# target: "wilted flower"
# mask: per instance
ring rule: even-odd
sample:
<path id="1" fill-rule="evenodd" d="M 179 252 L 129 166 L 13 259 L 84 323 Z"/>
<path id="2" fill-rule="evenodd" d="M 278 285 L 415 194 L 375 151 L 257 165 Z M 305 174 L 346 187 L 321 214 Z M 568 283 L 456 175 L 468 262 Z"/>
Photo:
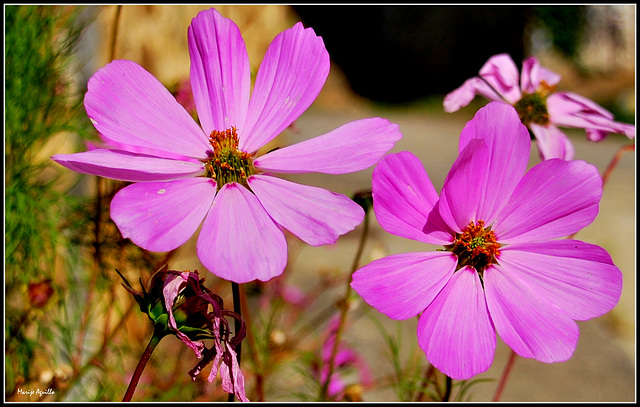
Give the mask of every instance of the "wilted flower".
<path id="1" fill-rule="evenodd" d="M 490 100 L 507 102 L 515 107 L 521 120 L 531 131 L 535 137 L 542 159 L 557 158 L 568 160 L 573 159 L 574 149 L 567 136 L 557 127 L 584 128 L 590 141 L 600 141 L 609 133 L 618 133 L 623 134 L 631 139 L 635 138 L 635 125 L 613 121 L 613 114 L 592 101 L 572 92 L 555 91 L 561 76 L 541 66 L 535 57 L 529 57 L 523 63 L 521 75 L 519 75 L 517 66 L 508 54 L 499 54 L 490 58 L 481 69 L 478 76 L 466 80 L 462 86 L 448 94 L 444 100 L 444 109 L 448 112 L 454 112 L 470 103 L 477 94 Z"/>
<path id="2" fill-rule="evenodd" d="M 162 335 L 173 334 L 193 350 L 200 361 L 189 373 L 194 380 L 204 367 L 211 363 L 212 367 L 208 379 L 212 383 L 220 372 L 223 390 L 237 396 L 240 401 L 249 401 L 245 394 L 244 377 L 240 369 L 235 350 L 236 346 L 244 339 L 246 333 L 244 323 L 237 313 L 223 308 L 223 300 L 204 286 L 204 279 L 199 278 L 198 272 L 168 270 L 164 266 L 152 276 L 142 293 L 134 290 L 125 278 L 121 275 L 125 282 L 123 286 L 133 295 L 143 312 L 147 314 L 154 324 L 156 332 Z M 239 320 L 242 328 L 231 337 L 231 329 L 226 317 Z M 213 346 L 208 349 L 203 341 L 209 339 L 213 340 Z"/>
<path id="3" fill-rule="evenodd" d="M 496 345 L 496 332 L 518 355 L 549 363 L 569 360 L 576 346 L 580 330 L 574 320 L 586 320 L 606 313 L 618 303 L 622 286 L 622 274 L 603 248 L 577 240 L 557 239 L 574 233 L 591 223 L 597 214 L 602 192 L 602 181 L 595 167 L 583 161 L 546 160 L 527 171 L 531 143 L 526 129 L 520 121 L 514 108 L 502 102 L 491 102 L 467 123 L 461 134 L 458 157 L 446 178 L 439 198 L 418 158 L 408 152 L 391 154 L 382 159 L 373 173 L 372 186 L 376 218 L 385 230 L 398 236 L 445 247 L 437 251 L 396 254 L 375 261 L 355 271 L 351 285 L 369 304 L 393 319 L 404 319 L 420 315 L 417 329 L 418 341 L 431 364 L 453 379 L 467 379 L 488 369 L 492 362 Z"/>
<path id="4" fill-rule="evenodd" d="M 124 237 L 146 250 L 164 252 L 179 248 L 202 226 L 197 243 L 197 252 L 202 264 L 219 277 L 238 283 L 256 280 L 266 281 L 282 273 L 287 261 L 287 245 L 281 228 L 285 228 L 305 242 L 314 246 L 332 243 L 362 222 L 364 214 L 361 208 L 346 196 L 320 188 L 298 184 L 273 176 L 274 173 L 297 173 L 312 172 L 340 174 L 363 170 L 375 164 L 401 137 L 398 126 L 380 118 L 363 119 L 349 123 L 316 138 L 259 155 L 258 150 L 273 139 L 305 111 L 317 97 L 328 75 L 330 60 L 322 39 L 299 23 L 279 34 L 272 42 L 258 71 L 253 92 L 250 99 L 250 66 L 244 42 L 235 23 L 212 9 L 198 13 L 187 31 L 191 63 L 191 83 L 200 127 L 158 80 L 134 62 L 123 60 L 112 61 L 89 80 L 85 103 L 88 115 L 104 141 L 105 148 L 79 153 L 51 157 L 58 163 L 78 172 L 134 182 L 117 193 L 111 203 L 111 216 Z"/>

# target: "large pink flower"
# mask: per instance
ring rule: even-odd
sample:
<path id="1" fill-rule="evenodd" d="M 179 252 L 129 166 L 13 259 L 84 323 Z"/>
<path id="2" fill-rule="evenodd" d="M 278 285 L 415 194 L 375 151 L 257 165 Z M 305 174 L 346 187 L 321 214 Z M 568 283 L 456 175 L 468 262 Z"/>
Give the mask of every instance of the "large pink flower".
<path id="1" fill-rule="evenodd" d="M 444 250 L 396 254 L 374 261 L 355 272 L 351 285 L 369 304 L 393 319 L 406 319 L 420 314 L 417 330 L 419 344 L 432 364 L 453 379 L 467 379 L 490 368 L 496 345 L 496 332 L 518 355 L 548 363 L 566 361 L 575 350 L 579 333 L 575 320 L 585 320 L 604 314 L 618 303 L 622 286 L 622 274 L 603 248 L 577 240 L 561 239 L 590 224 L 597 215 L 602 192 L 602 181 L 595 167 L 583 161 L 546 160 L 526 172 L 530 149 L 530 139 L 514 108 L 502 102 L 492 102 L 479 111 L 461 132 L 459 156 L 451 168 L 439 197 L 418 159 L 408 152 L 386 155 L 373 172 L 372 190 L 376 217 L 385 230 L 396 235 L 426 243 L 444 246 Z"/>
<path id="2" fill-rule="evenodd" d="M 330 70 L 330 60 L 321 37 L 299 23 L 279 34 L 270 45 L 258 72 L 251 97 L 250 67 L 245 44 L 235 23 L 211 9 L 198 13 L 187 31 L 191 61 L 191 83 L 200 124 L 199 126 L 158 80 L 134 62 L 123 60 L 114 61 L 98 71 L 89 81 L 85 104 L 88 115 L 108 147 L 70 155 L 54 155 L 53 159 L 67 168 L 83 173 L 134 182 L 117 193 L 111 204 L 111 216 L 123 235 L 144 249 L 162 252 L 180 247 L 202 226 L 197 243 L 197 253 L 204 266 L 219 277 L 239 283 L 257 279 L 265 281 L 282 273 L 287 260 L 287 248 L 282 226 L 310 245 L 334 243 L 338 237 L 354 229 L 364 218 L 363 210 L 348 197 L 315 187 L 298 184 L 276 177 L 272 174 L 313 172 L 340 174 L 363 170 L 375 164 L 401 137 L 398 126 L 380 118 L 363 119 L 346 124 L 324 135 L 259 156 L 258 150 L 277 136 L 307 109 L 319 94 Z"/>
<path id="3" fill-rule="evenodd" d="M 517 66 L 508 54 L 499 54 L 490 58 L 481 69 L 478 76 L 466 80 L 463 85 L 445 96 L 444 109 L 448 112 L 454 112 L 469 104 L 477 94 L 491 100 L 502 100 L 516 107 L 522 121 L 534 134 L 542 159 L 557 158 L 568 160 L 573 159 L 574 149 L 567 136 L 557 127 L 584 128 L 590 141 L 599 141 L 609 133 L 618 133 L 623 134 L 631 139 L 635 138 L 635 125 L 613 121 L 613 114 L 592 101 L 574 93 L 568 92 L 556 92 L 556 86 L 560 80 L 559 75 L 541 66 L 535 57 L 529 57 L 523 63 L 521 75 L 519 75 Z"/>

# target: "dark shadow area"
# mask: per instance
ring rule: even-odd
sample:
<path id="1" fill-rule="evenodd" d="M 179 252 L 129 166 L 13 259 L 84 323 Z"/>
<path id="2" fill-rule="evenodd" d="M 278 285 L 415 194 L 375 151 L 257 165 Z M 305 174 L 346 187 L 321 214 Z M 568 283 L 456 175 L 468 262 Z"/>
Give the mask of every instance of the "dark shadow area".
<path id="1" fill-rule="evenodd" d="M 519 6 L 312 6 L 292 6 L 306 26 L 312 27 L 324 40 L 333 62 L 343 70 L 353 90 L 360 95 L 379 102 L 390 103 L 408 102 L 435 94 L 444 94 L 460 86 L 465 79 L 475 75 L 490 56 L 499 53 L 509 53 L 515 61 L 522 61 L 524 55 L 525 29 L 530 7 Z"/>

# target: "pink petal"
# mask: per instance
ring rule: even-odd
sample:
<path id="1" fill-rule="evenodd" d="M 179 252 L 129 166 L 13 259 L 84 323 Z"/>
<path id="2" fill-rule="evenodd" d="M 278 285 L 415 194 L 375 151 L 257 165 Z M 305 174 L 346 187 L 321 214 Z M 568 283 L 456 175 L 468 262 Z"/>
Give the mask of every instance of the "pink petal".
<path id="1" fill-rule="evenodd" d="M 185 272 L 180 275 L 171 274 L 167 274 L 163 289 L 163 295 L 166 307 L 169 314 L 169 318 L 168 325 L 183 342 L 193 350 L 198 358 L 202 358 L 202 352 L 205 347 L 203 342 L 199 341 L 193 341 L 185 334 L 179 331 L 173 313 L 173 307 L 176 298 L 183 287 L 187 284 L 188 278 L 188 273 Z"/>
<path id="2" fill-rule="evenodd" d="M 127 152 L 161 158 L 165 158 L 196 163 L 201 162 L 197 159 L 172 152 L 137 146 L 133 146 L 126 144 L 116 142 L 108 138 L 104 134 L 99 134 L 101 142 L 96 143 L 90 142 L 86 142 L 87 148 L 90 150 L 100 149 L 101 148 L 111 150 L 119 150 Z"/>
<path id="3" fill-rule="evenodd" d="M 622 275 L 605 250 L 598 246 L 575 240 L 563 240 L 538 243 L 531 243 L 506 246 L 500 251 L 499 262 L 505 269 L 518 271 L 520 278 L 536 292 L 561 309 L 573 320 L 585 320 L 602 315 L 611 310 L 619 302 L 622 286 Z"/>
<path id="4" fill-rule="evenodd" d="M 218 11 L 212 8 L 201 12 L 194 18 L 188 29 L 188 43 L 191 60 L 191 85 L 196 108 L 201 125 L 208 136 L 212 130 L 223 131 L 235 126 L 240 134 L 246 130 L 244 124 L 249 101 L 250 85 L 250 69 L 249 60 L 244 41 L 237 26 L 232 20 L 222 17 Z"/>
<path id="5" fill-rule="evenodd" d="M 213 382 L 217 376 L 220 368 L 220 366 L 224 352 L 220 336 L 220 329 L 221 325 L 220 318 L 214 316 L 213 320 L 213 324 L 214 340 L 212 349 L 209 351 L 215 352 L 210 373 L 207 379 L 208 382 Z"/>
<path id="6" fill-rule="evenodd" d="M 406 319 L 417 315 L 425 310 L 451 278 L 457 264 L 457 257 L 448 251 L 437 251 L 435 252 L 409 253 L 393 255 L 376 260 L 354 272 L 351 287 L 369 304 L 392 319 Z"/>
<path id="7" fill-rule="evenodd" d="M 215 344 L 216 348 L 216 353 L 213 360 L 211 364 L 212 365 L 210 373 L 207 379 L 208 382 L 213 382 L 221 369 L 220 367 L 222 359 L 223 354 L 223 350 L 221 345 Z M 195 380 L 195 377 L 192 378 Z"/>
<path id="8" fill-rule="evenodd" d="M 571 357 L 577 343 L 579 332 L 577 324 L 559 308 L 549 302 L 544 294 L 536 291 L 536 287 L 528 284 L 520 275 L 520 270 L 496 265 L 484 270 L 484 281 L 487 304 L 494 324 L 499 335 L 518 355 L 547 363 L 566 361 Z"/>
<path id="9" fill-rule="evenodd" d="M 220 367 L 220 373 L 222 381 L 222 386 L 223 390 L 231 394 L 235 394 L 241 402 L 249 402 L 249 399 L 246 397 L 245 392 L 244 378 L 239 365 L 235 351 L 229 346 L 227 346 L 227 351 L 230 355 L 231 370 L 226 363 L 222 363 Z"/>
<path id="10" fill-rule="evenodd" d="M 589 99 L 577 94 L 570 92 L 555 92 L 547 97 L 547 106 L 553 119 L 561 120 L 571 120 L 576 114 L 589 114 L 611 120 L 614 118 L 613 114 Z"/>
<path id="11" fill-rule="evenodd" d="M 399 153 L 389 154 L 383 157 L 374 169 L 372 177 L 372 186 L 374 209 L 378 222 L 389 233 L 410 239 L 435 244 L 449 244 L 452 233 L 445 233 L 438 236 L 427 236 L 423 231 L 429 215 L 439 198 L 437 193 L 420 160 L 412 152 L 404 151 Z"/>
<path id="12" fill-rule="evenodd" d="M 130 182 L 147 181 L 165 181 L 196 176 L 204 172 L 202 163 L 161 158 L 115 150 L 97 149 L 81 153 L 53 155 L 52 159 L 65 167 L 77 172 Z"/>
<path id="13" fill-rule="evenodd" d="M 213 180 L 200 177 L 164 182 L 135 183 L 124 188 L 115 195 L 111 203 L 111 217 L 118 227 L 124 239 L 129 238 L 137 245 L 149 251 L 163 252 L 170 251 L 184 244 L 197 230 L 212 204 L 216 191 L 216 185 Z"/>
<path id="14" fill-rule="evenodd" d="M 377 163 L 384 154 L 389 151 L 402 136 L 399 130 L 399 126 L 381 118 L 370 118 L 350 122 L 326 134 L 289 146 L 276 150 L 257 158 L 253 165 L 262 170 L 289 173 L 296 173 L 315 172 L 331 174 L 343 174 L 363 170 Z"/>
<path id="15" fill-rule="evenodd" d="M 307 243 L 313 246 L 335 243 L 338 237 L 355 229 L 364 219 L 364 212 L 362 208 L 348 197 L 320 188 L 302 185 L 266 175 L 254 175 L 248 179 L 249 186 L 254 192 L 261 204 L 276 222 Z"/>
<path id="16" fill-rule="evenodd" d="M 574 149 L 573 145 L 565 134 L 555 126 L 551 124 L 544 126 L 533 123 L 530 123 L 529 126 L 535 137 L 539 153 L 541 160 L 545 160 L 555 158 L 566 160 L 572 160 L 574 157 Z"/>
<path id="17" fill-rule="evenodd" d="M 597 214 L 602 192 L 602 180 L 595 167 L 581 160 L 567 161 L 553 159 L 542 162 L 531 169 L 524 177 L 512 195 L 510 200 L 498 217 L 494 229 L 499 242 L 510 244 L 521 242 L 542 241 L 566 236 L 576 232 L 591 223 Z"/>
<path id="18" fill-rule="evenodd" d="M 283 233 L 275 222 L 271 219 L 254 194 L 238 183 L 230 183 L 224 185 L 219 191 L 214 204 L 205 219 L 197 243 L 197 253 L 203 265 L 210 271 L 219 277 L 237 283 L 245 283 L 256 279 L 266 281 L 282 273 L 287 261 L 287 244 Z"/>
<path id="19" fill-rule="evenodd" d="M 485 163 L 486 169 L 486 180 L 480 177 L 480 172 L 474 182 L 482 184 L 482 188 L 477 214 L 478 219 L 482 219 L 489 225 L 511 195 L 525 172 L 529 161 L 531 140 L 527 129 L 521 122 L 516 110 L 512 106 L 502 102 L 492 102 L 478 110 L 475 116 L 464 128 L 460 137 L 459 148 L 461 152 L 471 139 L 482 139 L 488 147 L 489 156 Z"/>
<path id="20" fill-rule="evenodd" d="M 166 88 L 152 75 L 133 61 L 116 60 L 97 71 L 89 81 L 84 103 L 89 117 L 97 130 L 110 140 L 135 147 L 140 147 L 160 150 L 195 158 L 206 158 L 206 152 L 211 149 L 203 132 L 186 110 L 180 105 Z"/>
<path id="21" fill-rule="evenodd" d="M 332 376 L 328 386 L 327 393 L 328 396 L 331 397 L 338 395 L 344 391 L 346 387 L 346 384 L 344 380 L 336 374 L 334 373 Z M 322 382 L 325 381 L 328 374 L 328 367 L 323 367 Z"/>
<path id="22" fill-rule="evenodd" d="M 496 101 L 503 100 L 502 98 L 486 81 L 479 77 L 473 77 L 468 79 L 458 88 L 446 95 L 443 102 L 444 110 L 449 113 L 454 112 L 466 106 L 478 95 L 482 96 L 489 100 Z"/>
<path id="23" fill-rule="evenodd" d="M 420 317 L 417 328 L 419 345 L 425 353 L 430 363 L 452 379 L 465 380 L 487 370 L 492 364 L 496 346 L 496 334 L 486 304 L 482 284 L 476 271 L 468 266 L 455 272 L 451 279 Z"/>
<path id="24" fill-rule="evenodd" d="M 521 78 L 521 91 L 532 94 L 538 90 L 538 88 L 543 81 L 550 86 L 554 86 L 560 82 L 561 76 L 552 71 L 541 66 L 535 57 L 528 57 L 523 63 Z"/>
<path id="25" fill-rule="evenodd" d="M 600 130 L 596 130 L 587 128 L 585 130 L 587 137 L 587 139 L 593 142 L 598 142 L 602 140 L 607 136 L 609 132 Z"/>
<path id="26" fill-rule="evenodd" d="M 522 96 L 519 85 L 519 74 L 517 66 L 508 54 L 498 54 L 490 58 L 481 69 L 479 73 L 480 77 L 486 81 L 505 101 L 512 105 L 516 103 Z"/>
<path id="27" fill-rule="evenodd" d="M 458 156 L 446 178 L 444 184 L 438 204 L 439 214 L 443 221 L 455 232 L 461 232 L 470 222 L 479 220 L 478 215 L 478 209 L 480 205 L 484 184 L 488 177 L 488 168 L 487 163 L 491 153 L 482 139 L 472 139 Z M 490 219 L 482 219 L 489 224 Z"/>
<path id="28" fill-rule="evenodd" d="M 558 126 L 589 129 L 601 132 L 623 134 L 631 139 L 635 139 L 635 125 L 613 121 L 613 116 L 610 112 L 588 99 L 576 94 L 568 92 L 558 92 L 549 96 L 547 100 L 547 106 L 549 113 L 551 122 Z"/>
<path id="29" fill-rule="evenodd" d="M 300 22 L 292 27 L 282 32 L 271 43 L 259 68 L 249 106 L 249 111 L 245 127 L 241 131 L 240 148 L 250 153 L 254 152 L 274 138 L 298 118 L 314 101 L 324 85 L 330 69 L 330 60 L 322 39 L 310 28 L 305 29 Z"/>

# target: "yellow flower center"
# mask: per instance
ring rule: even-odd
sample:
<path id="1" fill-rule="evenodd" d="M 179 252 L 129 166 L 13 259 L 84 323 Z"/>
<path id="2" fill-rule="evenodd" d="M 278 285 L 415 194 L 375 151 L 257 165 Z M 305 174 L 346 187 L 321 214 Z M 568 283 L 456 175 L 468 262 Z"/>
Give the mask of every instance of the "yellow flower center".
<path id="1" fill-rule="evenodd" d="M 523 93 L 522 97 L 514 106 L 523 124 L 527 126 L 531 123 L 546 125 L 549 123 L 549 114 L 546 105 L 546 100 L 549 95 L 555 91 L 555 86 L 551 86 L 542 80 L 537 90 L 533 93 Z"/>
<path id="2" fill-rule="evenodd" d="M 248 177 L 256 172 L 253 166 L 253 156 L 238 149 L 238 138 L 236 128 L 233 127 L 222 132 L 216 131 L 212 131 L 209 138 L 209 142 L 213 148 L 213 152 L 205 162 L 205 176 L 215 179 L 217 183 L 218 190 L 225 184 L 233 182 L 237 182 L 248 188 L 246 180 Z"/>

